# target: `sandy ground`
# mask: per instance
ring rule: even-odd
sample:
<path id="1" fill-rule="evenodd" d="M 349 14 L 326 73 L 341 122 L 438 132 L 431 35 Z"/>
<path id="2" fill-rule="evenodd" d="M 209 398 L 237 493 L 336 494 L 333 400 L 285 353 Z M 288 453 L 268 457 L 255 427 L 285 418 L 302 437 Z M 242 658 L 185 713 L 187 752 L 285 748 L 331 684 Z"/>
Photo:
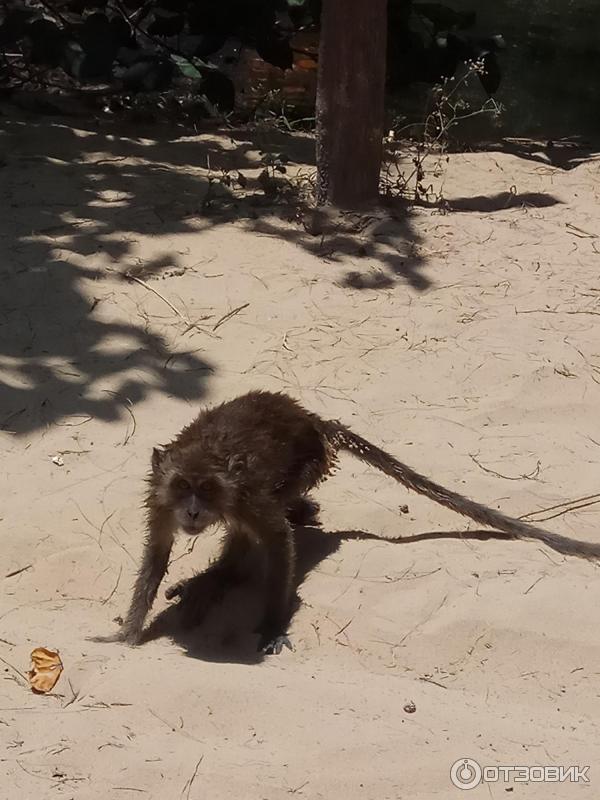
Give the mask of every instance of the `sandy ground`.
<path id="1" fill-rule="evenodd" d="M 257 140 L 240 136 L 152 140 L 59 120 L 17 117 L 8 109 L 1 119 L 0 327 L 2 487 L 0 633 L 0 798 L 142 798 L 337 798 L 375 800 L 465 796 L 450 783 L 450 766 L 461 757 L 492 765 L 590 765 L 589 784 L 495 783 L 473 789 L 469 797 L 597 797 L 600 790 L 600 583 L 596 565 L 564 557 L 535 543 L 468 539 L 468 523 L 350 460 L 320 491 L 324 529 L 299 531 L 301 605 L 290 629 L 296 650 L 259 662 L 246 631 L 255 610 L 251 589 L 240 589 L 192 636 L 157 639 L 136 650 L 87 640 L 115 629 L 114 618 L 125 611 L 142 541 L 142 491 L 152 445 L 169 439 L 200 407 L 257 387 L 288 391 L 324 416 L 338 417 L 435 479 L 516 516 L 565 503 L 538 518 L 558 532 L 600 542 L 598 504 L 565 513 L 574 500 L 600 492 L 600 281 L 599 162 L 591 159 L 568 171 L 501 153 L 452 156 L 444 178 L 443 194 L 457 210 L 444 214 L 422 209 L 395 220 L 380 215 L 358 232 L 310 236 L 300 227 L 262 213 L 202 216 L 208 156 L 213 176 L 224 166 L 256 176 Z M 51 696 L 33 696 L 22 679 L 33 647 L 58 647 L 66 669 Z M 202 567 L 219 543 L 215 535 L 196 543 L 180 542 L 168 576 L 170 582 Z M 352 530 L 390 537 L 437 533 L 400 544 L 351 535 Z M 309 141 L 274 143 L 310 156 Z"/>

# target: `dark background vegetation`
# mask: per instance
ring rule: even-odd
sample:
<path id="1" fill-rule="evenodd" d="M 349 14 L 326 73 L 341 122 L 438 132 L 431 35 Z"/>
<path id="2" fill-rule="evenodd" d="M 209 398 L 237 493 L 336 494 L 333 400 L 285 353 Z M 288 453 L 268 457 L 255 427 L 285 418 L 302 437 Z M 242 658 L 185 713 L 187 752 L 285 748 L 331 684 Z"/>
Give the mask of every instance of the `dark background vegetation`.
<path id="1" fill-rule="evenodd" d="M 505 109 L 499 121 L 499 132 L 508 135 L 556 138 L 579 135 L 596 139 L 600 132 L 600 5 L 597 0 L 499 0 L 493 3 L 481 1 L 476 4 L 479 25 L 499 30 L 505 37 L 508 47 L 503 61 L 504 71 L 500 98 Z M 463 10 L 474 6 L 473 0 L 452 0 L 453 8 Z"/>
<path id="2" fill-rule="evenodd" d="M 177 92 L 177 107 L 194 121 L 218 111 L 252 113 L 256 107 L 283 88 L 275 102 L 285 102 L 290 116 L 310 116 L 314 95 L 321 0 L 5 0 L 0 7 L 0 87 L 7 93 L 25 87 L 86 88 L 103 108 L 118 111 L 141 94 Z M 452 4 L 389 0 L 388 97 L 409 120 L 422 114 L 427 87 L 457 73 L 466 60 L 483 58 L 487 67 L 473 98 L 476 103 L 487 95 L 496 95 L 506 110 L 499 118 L 473 124 L 478 135 L 544 136 L 550 139 L 578 135 L 594 137 L 599 129 L 600 65 L 596 0 L 499 0 L 496 4 L 474 0 L 452 0 Z M 172 115 L 172 101 L 163 98 L 158 107 Z M 498 49 L 498 33 L 503 35 L 507 47 Z M 340 25 L 352 24 L 351 19 L 341 19 Z"/>

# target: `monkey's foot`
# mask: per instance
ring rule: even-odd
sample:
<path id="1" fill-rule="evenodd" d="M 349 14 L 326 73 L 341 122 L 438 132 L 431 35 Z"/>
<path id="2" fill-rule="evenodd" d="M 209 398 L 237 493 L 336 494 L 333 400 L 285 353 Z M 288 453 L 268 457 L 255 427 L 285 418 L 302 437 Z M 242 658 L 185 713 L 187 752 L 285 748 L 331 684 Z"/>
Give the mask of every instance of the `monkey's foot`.
<path id="1" fill-rule="evenodd" d="M 293 651 L 293 648 L 291 642 L 287 634 L 271 635 L 266 634 L 261 635 L 257 649 L 266 655 L 278 655 L 281 653 L 284 646 Z"/>

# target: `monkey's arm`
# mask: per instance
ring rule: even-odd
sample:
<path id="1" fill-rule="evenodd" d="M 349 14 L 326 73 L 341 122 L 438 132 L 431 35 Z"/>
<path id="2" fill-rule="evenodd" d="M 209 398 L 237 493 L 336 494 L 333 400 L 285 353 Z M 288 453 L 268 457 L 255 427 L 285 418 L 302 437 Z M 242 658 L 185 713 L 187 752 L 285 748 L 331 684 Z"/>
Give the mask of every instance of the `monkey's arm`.
<path id="1" fill-rule="evenodd" d="M 267 553 L 266 598 L 264 615 L 257 632 L 260 634 L 259 647 L 265 654 L 279 654 L 284 646 L 292 649 L 286 630 L 288 625 L 291 611 L 295 558 L 295 552 L 292 528 L 284 516 L 260 522 L 256 532 L 263 542 Z"/>
<path id="2" fill-rule="evenodd" d="M 148 531 L 141 564 L 135 583 L 133 594 L 128 613 L 122 628 L 118 635 L 119 639 L 130 644 L 135 644 L 139 643 L 145 619 L 152 605 L 157 593 L 158 588 L 166 571 L 173 543 L 175 526 L 171 513 L 160 509 L 150 509 L 148 516 Z"/>

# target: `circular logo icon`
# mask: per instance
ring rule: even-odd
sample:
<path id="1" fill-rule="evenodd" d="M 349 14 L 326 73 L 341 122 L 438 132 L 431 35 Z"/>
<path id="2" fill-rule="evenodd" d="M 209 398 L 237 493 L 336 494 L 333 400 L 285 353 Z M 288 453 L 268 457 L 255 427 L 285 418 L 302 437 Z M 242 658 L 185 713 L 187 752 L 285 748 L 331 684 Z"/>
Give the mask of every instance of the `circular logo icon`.
<path id="1" fill-rule="evenodd" d="M 456 761 L 452 766 L 450 772 L 451 783 L 456 787 L 463 790 L 468 790 L 476 787 L 481 782 L 482 776 L 482 769 L 478 763 L 474 760 L 469 758 L 463 758 Z"/>

